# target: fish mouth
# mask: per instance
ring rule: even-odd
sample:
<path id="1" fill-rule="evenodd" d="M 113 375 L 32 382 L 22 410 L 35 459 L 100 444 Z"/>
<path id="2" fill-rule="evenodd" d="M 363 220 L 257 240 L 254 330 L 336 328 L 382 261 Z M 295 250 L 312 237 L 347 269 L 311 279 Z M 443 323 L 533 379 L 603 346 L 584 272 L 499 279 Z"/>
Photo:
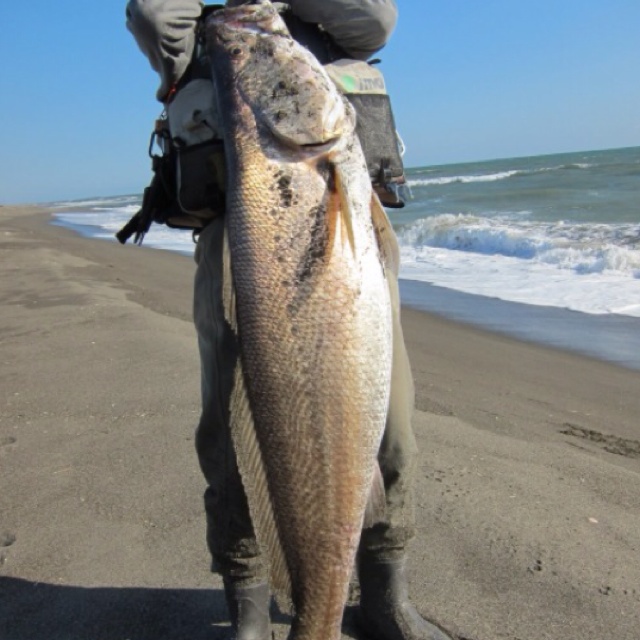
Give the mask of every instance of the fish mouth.
<path id="1" fill-rule="evenodd" d="M 302 159 L 309 160 L 313 160 L 321 156 L 331 153 L 341 143 L 342 135 L 337 135 L 323 141 L 303 142 L 296 141 L 286 136 L 283 136 L 273 131 L 274 139 L 279 144 L 279 148 L 283 151 L 287 150 L 286 153 L 293 153 Z"/>
<path id="2" fill-rule="evenodd" d="M 306 143 L 298 145 L 303 149 L 314 151 L 322 151 L 331 149 L 337 143 L 341 136 L 337 135 L 323 142 L 314 142 Z"/>
<path id="3" fill-rule="evenodd" d="M 226 27 L 231 32 L 236 31 L 248 31 L 256 33 L 279 34 L 288 34 L 286 27 L 275 7 L 269 2 L 260 0 L 256 2 L 249 2 L 227 7 L 213 11 L 208 21 Z"/>

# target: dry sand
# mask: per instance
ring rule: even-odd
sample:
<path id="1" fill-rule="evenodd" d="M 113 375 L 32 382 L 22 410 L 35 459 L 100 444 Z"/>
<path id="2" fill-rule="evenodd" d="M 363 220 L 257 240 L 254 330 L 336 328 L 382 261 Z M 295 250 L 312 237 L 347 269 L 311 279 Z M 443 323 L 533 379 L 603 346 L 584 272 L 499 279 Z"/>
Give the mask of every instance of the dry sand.
<path id="1" fill-rule="evenodd" d="M 5 640 L 164 640 L 230 638 L 220 580 L 209 573 L 201 495 L 204 488 L 192 442 L 199 397 L 198 357 L 191 319 L 192 260 L 175 254 L 85 239 L 46 223 L 49 216 L 39 209 L 0 207 L 1 376 L 4 402 L 0 414 L 0 639 Z M 421 451 L 416 486 L 418 535 L 412 547 L 410 576 L 413 598 L 421 611 L 460 637 L 469 640 L 638 640 L 640 636 L 640 373 L 551 349 L 534 346 L 406 309 L 403 318 L 417 389 L 415 428 Z M 276 638 L 286 638 L 286 616 L 276 614 Z"/>

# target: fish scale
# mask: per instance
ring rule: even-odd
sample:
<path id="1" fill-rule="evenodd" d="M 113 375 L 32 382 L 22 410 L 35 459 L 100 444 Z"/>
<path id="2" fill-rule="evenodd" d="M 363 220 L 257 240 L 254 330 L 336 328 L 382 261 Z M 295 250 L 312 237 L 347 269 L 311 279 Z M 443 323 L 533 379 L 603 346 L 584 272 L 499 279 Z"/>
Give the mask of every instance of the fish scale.
<path id="1" fill-rule="evenodd" d="M 231 429 L 258 541 L 269 559 L 271 586 L 294 605 L 291 639 L 300 640 L 339 638 L 344 605 L 368 499 L 376 475 L 377 454 L 384 429 L 389 396 L 391 361 L 391 310 L 383 263 L 372 220 L 372 206 L 379 209 L 354 130 L 355 115 L 312 55 L 292 40 L 270 2 L 216 11 L 207 21 L 207 34 L 224 131 L 228 173 L 225 305 L 229 319 L 237 333 L 240 355 L 231 407 Z"/>

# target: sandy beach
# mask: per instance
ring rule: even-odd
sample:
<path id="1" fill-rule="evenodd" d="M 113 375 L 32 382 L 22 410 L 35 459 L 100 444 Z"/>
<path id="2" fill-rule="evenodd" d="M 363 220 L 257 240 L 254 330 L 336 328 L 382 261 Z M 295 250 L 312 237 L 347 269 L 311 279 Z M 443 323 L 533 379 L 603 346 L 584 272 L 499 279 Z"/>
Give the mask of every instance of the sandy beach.
<path id="1" fill-rule="evenodd" d="M 3 401 L 0 417 L 0 639 L 5 640 L 206 640 L 231 638 L 219 577 L 209 573 L 201 495 L 205 487 L 194 450 L 193 434 L 199 411 L 199 362 L 191 317 L 193 260 L 173 253 L 86 239 L 51 224 L 44 208 L 0 207 L 1 374 Z M 411 592 L 420 611 L 462 640 L 638 640 L 640 636 L 640 372 L 554 349 L 534 345 L 406 308 L 402 320 L 418 392 L 414 423 L 420 449 L 416 494 L 418 534 L 411 550 Z M 274 609 L 276 639 L 286 638 L 288 618 Z M 345 637 L 356 637 L 349 608 L 345 621 Z"/>

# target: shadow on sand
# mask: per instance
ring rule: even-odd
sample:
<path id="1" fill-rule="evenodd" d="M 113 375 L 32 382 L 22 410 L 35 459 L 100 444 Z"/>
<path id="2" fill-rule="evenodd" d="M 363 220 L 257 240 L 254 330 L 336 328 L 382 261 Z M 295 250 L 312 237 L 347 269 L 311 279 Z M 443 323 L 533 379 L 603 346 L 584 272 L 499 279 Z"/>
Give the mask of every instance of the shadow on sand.
<path id="1" fill-rule="evenodd" d="M 33 582 L 18 578 L 0 576 L 0 639 L 5 640 L 160 640 L 230 640 L 233 634 L 228 624 L 223 590 L 119 587 L 82 587 Z M 354 609 L 347 606 L 343 633 L 353 638 L 357 638 L 352 624 Z M 273 605 L 271 618 L 275 623 L 289 625 L 290 617 L 281 613 Z"/>

